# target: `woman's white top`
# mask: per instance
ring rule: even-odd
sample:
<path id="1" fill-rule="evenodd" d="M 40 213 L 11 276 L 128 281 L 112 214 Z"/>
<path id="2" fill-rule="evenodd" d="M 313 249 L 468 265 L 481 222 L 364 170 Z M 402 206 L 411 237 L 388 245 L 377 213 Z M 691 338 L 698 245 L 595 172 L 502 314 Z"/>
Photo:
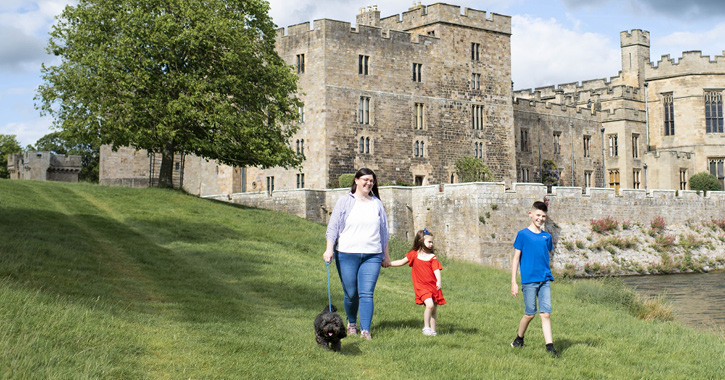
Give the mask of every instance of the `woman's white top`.
<path id="1" fill-rule="evenodd" d="M 337 251 L 347 253 L 382 253 L 382 248 L 380 238 L 380 229 L 379 208 L 376 202 L 372 200 L 365 202 L 358 199 L 355 203 L 346 220 L 344 228 L 339 237 Z"/>

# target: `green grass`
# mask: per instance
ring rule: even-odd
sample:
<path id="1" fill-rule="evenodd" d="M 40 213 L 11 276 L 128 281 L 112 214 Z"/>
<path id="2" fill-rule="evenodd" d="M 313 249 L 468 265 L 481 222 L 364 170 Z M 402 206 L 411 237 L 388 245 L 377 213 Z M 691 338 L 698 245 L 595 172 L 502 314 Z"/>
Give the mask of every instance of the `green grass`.
<path id="1" fill-rule="evenodd" d="M 322 259 L 325 227 L 293 216 L 199 199 L 175 191 L 100 187 L 92 185 L 0 180 L 0 379 L 304 379 L 355 378 L 371 379 L 456 378 L 509 379 L 543 378 L 598 379 L 645 378 L 719 378 L 725 369 L 723 334 L 694 331 L 675 322 L 645 321 L 634 316 L 631 297 L 609 282 L 557 281 L 553 286 L 553 326 L 555 342 L 562 356 L 558 361 L 545 354 L 539 320 L 535 318 L 526 337 L 527 346 L 516 350 L 509 347 L 523 310 L 522 300 L 509 296 L 510 275 L 505 271 L 449 260 L 443 255 L 443 287 L 448 304 L 439 308 L 438 337 L 422 336 L 422 308 L 414 304 L 409 267 L 383 269 L 378 283 L 372 342 L 353 337 L 344 339 L 341 355 L 317 348 L 311 322 L 327 303 L 326 269 Z M 335 269 L 331 267 L 333 302 L 342 310 L 342 292 Z M 392 257 L 400 258 L 408 249 L 407 242 L 393 241 Z"/>

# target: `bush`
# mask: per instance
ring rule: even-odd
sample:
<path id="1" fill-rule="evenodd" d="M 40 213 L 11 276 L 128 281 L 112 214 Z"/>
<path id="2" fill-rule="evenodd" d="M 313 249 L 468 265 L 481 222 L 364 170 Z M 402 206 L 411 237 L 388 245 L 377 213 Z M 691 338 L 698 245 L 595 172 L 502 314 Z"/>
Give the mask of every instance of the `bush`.
<path id="1" fill-rule="evenodd" d="M 340 188 L 350 188 L 354 182 L 354 178 L 355 174 L 354 173 L 352 174 L 343 174 L 339 176 L 338 183 Z"/>
<path id="2" fill-rule="evenodd" d="M 493 179 L 491 175 L 488 167 L 482 160 L 472 156 L 467 156 L 457 160 L 455 163 L 456 171 L 461 182 L 481 182 L 490 181 Z"/>
<path id="3" fill-rule="evenodd" d="M 665 222 L 663 218 L 661 217 L 657 217 L 651 221 L 650 224 L 651 228 L 657 232 L 661 232 L 665 227 Z"/>
<path id="4" fill-rule="evenodd" d="M 601 233 L 616 230 L 619 223 L 611 217 L 608 216 L 602 219 L 597 220 L 592 218 L 591 223 L 592 229 L 594 232 Z"/>
<path id="5" fill-rule="evenodd" d="M 690 177 L 690 189 L 698 191 L 718 191 L 722 189 L 721 185 L 716 177 L 707 172 L 700 172 Z"/>

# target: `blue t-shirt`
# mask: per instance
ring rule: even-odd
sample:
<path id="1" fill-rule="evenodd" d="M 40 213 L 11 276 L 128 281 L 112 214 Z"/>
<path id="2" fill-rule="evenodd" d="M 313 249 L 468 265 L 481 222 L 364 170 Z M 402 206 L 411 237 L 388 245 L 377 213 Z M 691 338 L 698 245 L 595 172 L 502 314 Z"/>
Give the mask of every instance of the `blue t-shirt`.
<path id="1" fill-rule="evenodd" d="M 551 273 L 549 262 L 549 251 L 553 250 L 553 243 L 551 235 L 547 232 L 543 231 L 537 234 L 526 228 L 518 232 L 513 246 L 522 252 L 520 260 L 521 284 L 527 283 L 538 282 L 549 280 L 553 281 L 554 279 Z"/>

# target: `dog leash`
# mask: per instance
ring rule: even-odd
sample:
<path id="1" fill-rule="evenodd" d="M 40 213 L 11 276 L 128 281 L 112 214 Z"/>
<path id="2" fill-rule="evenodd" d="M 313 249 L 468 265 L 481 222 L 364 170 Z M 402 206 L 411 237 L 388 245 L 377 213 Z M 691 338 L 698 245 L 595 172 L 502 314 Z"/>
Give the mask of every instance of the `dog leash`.
<path id="1" fill-rule="evenodd" d="M 328 295 L 328 307 L 330 312 L 332 312 L 331 305 L 332 307 L 331 300 L 330 279 L 330 273 L 329 268 L 330 262 L 326 262 L 327 275 Z"/>

